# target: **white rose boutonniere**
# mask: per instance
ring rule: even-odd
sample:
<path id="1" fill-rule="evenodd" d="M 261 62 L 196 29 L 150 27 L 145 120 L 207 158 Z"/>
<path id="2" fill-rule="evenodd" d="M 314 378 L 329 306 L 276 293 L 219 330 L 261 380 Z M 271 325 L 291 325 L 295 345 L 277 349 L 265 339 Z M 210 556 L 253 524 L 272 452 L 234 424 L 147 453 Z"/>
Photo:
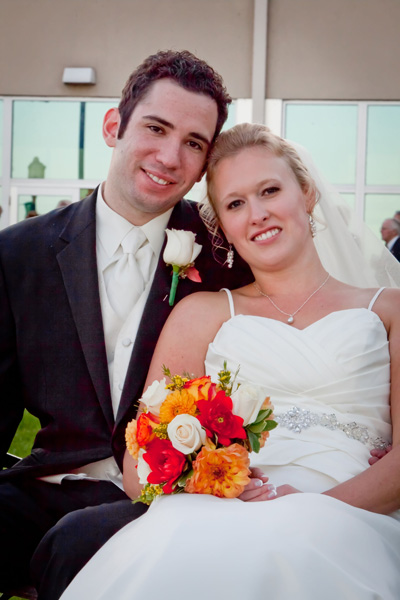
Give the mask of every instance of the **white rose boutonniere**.
<path id="1" fill-rule="evenodd" d="M 167 237 L 167 243 L 163 254 L 163 258 L 167 265 L 171 265 L 173 269 L 171 288 L 169 298 L 169 304 L 171 307 L 174 303 L 179 277 L 183 278 L 187 277 L 193 281 L 201 282 L 200 275 L 193 265 L 195 260 L 203 247 L 195 242 L 195 235 L 192 231 L 178 230 L 173 230 L 166 229 Z"/>

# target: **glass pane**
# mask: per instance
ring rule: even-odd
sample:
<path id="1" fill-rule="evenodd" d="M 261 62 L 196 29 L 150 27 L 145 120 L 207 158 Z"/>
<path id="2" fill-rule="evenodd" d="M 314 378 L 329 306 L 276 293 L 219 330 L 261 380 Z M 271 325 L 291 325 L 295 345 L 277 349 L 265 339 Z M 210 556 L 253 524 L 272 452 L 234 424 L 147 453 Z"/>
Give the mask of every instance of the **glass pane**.
<path id="1" fill-rule="evenodd" d="M 2 177 L 2 171 L 3 151 L 3 102 L 4 101 L 0 100 L 0 177 Z"/>
<path id="2" fill-rule="evenodd" d="M 13 137 L 12 160 L 12 178 L 29 178 L 29 167 L 35 158 L 44 166 L 44 178 L 78 179 L 79 153 L 79 128 L 80 102 L 36 101 L 17 100 L 13 104 Z"/>
<path id="3" fill-rule="evenodd" d="M 368 111 L 367 144 L 366 175 L 366 183 L 370 185 L 378 185 L 382 184 L 391 185 L 400 185 L 400 106 L 369 106 Z"/>
<path id="4" fill-rule="evenodd" d="M 358 110 L 357 105 L 347 105 L 287 104 L 286 109 L 286 125 L 285 138 L 300 143 L 308 149 L 317 165 L 331 184 L 354 184 L 356 175 L 357 126 Z"/>
<path id="5" fill-rule="evenodd" d="M 44 214 L 58 207 L 59 202 L 65 201 L 69 202 L 73 199 L 67 195 L 39 195 L 35 196 L 24 194 L 18 194 L 18 221 L 24 220 L 26 218 Z"/>
<path id="6" fill-rule="evenodd" d="M 385 219 L 393 217 L 396 211 L 400 210 L 400 194 L 367 194 L 365 198 L 365 223 L 372 229 L 379 239 L 381 239 L 380 230 L 382 224 Z"/>
<path id="7" fill-rule="evenodd" d="M 108 109 L 118 106 L 118 103 L 94 102 L 86 102 L 84 107 L 85 113 L 84 141 L 83 164 L 80 171 L 79 178 L 94 179 L 101 181 L 105 180 L 107 175 L 112 152 L 112 149 L 107 146 L 102 136 L 102 128 L 103 118 Z"/>

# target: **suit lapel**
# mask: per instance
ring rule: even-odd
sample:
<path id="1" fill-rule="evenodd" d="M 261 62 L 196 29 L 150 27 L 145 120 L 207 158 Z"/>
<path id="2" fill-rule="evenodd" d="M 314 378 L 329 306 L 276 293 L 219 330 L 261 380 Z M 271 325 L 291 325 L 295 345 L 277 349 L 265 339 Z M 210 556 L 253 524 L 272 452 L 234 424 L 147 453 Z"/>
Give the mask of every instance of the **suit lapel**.
<path id="1" fill-rule="evenodd" d="M 116 422 L 119 423 L 127 411 L 138 398 L 142 391 L 156 343 L 164 324 L 173 308 L 169 306 L 168 300 L 172 277 L 171 267 L 166 265 L 162 258 L 166 242 L 166 238 L 163 244 L 153 282 L 143 314 L 132 353 L 118 412 Z M 192 217 L 193 211 L 185 201 L 181 201 L 175 207 L 168 224 L 168 228 L 191 230 L 195 232 L 198 226 L 198 218 L 195 223 Z M 189 289 L 193 291 L 198 289 L 198 284 L 186 279 L 179 282 L 176 300 L 176 304 L 182 296 L 187 294 Z M 162 378 L 161 365 L 160 366 L 160 378 Z M 184 287 L 186 293 L 182 292 Z"/>
<path id="2" fill-rule="evenodd" d="M 99 294 L 96 255 L 96 229 L 95 214 L 96 192 L 88 198 L 80 202 L 74 215 L 60 235 L 60 239 L 67 243 L 57 256 L 69 302 L 91 379 L 103 411 L 110 428 L 113 428 L 113 416 L 102 320 L 101 308 Z"/>

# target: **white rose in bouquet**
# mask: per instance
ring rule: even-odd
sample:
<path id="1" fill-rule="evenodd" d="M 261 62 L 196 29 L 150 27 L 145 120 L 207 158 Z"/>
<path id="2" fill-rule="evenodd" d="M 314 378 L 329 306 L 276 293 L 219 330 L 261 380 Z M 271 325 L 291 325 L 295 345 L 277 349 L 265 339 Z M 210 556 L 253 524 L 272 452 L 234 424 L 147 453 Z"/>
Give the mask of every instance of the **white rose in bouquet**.
<path id="1" fill-rule="evenodd" d="M 266 395 L 262 388 L 248 383 L 243 383 L 230 395 L 233 403 L 233 414 L 234 414 L 244 419 L 243 427 L 255 421 L 263 405 Z"/>
<path id="2" fill-rule="evenodd" d="M 199 449 L 206 442 L 206 433 L 197 418 L 188 414 L 179 414 L 168 425 L 167 432 L 170 440 L 174 448 L 184 454 L 189 454 Z"/>
<path id="3" fill-rule="evenodd" d="M 173 230 L 166 229 L 167 237 L 167 243 L 163 255 L 163 259 L 167 264 L 176 265 L 180 267 L 184 267 L 194 262 L 203 247 L 195 242 L 195 235 L 192 231 L 178 230 L 171 229 Z"/>
<path id="4" fill-rule="evenodd" d="M 166 389 L 166 379 L 164 378 L 160 381 L 155 380 L 146 390 L 141 398 L 141 402 L 147 407 L 148 411 L 157 416 L 159 415 L 161 405 L 164 401 L 170 392 L 170 390 Z"/>
<path id="5" fill-rule="evenodd" d="M 144 485 L 148 483 L 147 479 L 150 473 L 151 473 L 151 469 L 149 465 L 143 458 L 143 456 L 146 451 L 147 450 L 141 449 L 139 451 L 137 467 L 137 472 L 140 484 Z"/>

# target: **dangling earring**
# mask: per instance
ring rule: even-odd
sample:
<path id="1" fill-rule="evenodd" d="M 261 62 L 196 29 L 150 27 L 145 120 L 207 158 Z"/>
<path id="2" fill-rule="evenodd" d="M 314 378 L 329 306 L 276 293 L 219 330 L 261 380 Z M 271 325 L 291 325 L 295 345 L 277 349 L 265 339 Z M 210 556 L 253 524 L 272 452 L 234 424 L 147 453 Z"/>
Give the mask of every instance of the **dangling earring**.
<path id="1" fill-rule="evenodd" d="M 230 270 L 232 268 L 234 260 L 234 251 L 232 247 L 232 244 L 229 244 L 229 248 L 227 252 L 227 256 L 226 260 L 227 266 Z"/>
<path id="2" fill-rule="evenodd" d="M 316 234 L 316 224 L 312 214 L 310 214 L 308 215 L 309 219 L 309 222 L 310 230 L 312 238 L 314 238 Z"/>

